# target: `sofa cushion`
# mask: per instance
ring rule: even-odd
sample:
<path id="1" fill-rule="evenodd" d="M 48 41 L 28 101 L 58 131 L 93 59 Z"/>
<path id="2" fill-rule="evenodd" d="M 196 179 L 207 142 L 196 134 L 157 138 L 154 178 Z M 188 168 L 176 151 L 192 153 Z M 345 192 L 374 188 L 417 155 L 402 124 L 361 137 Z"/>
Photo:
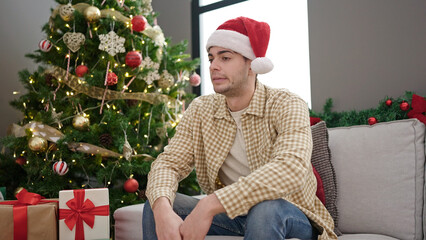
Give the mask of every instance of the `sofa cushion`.
<path id="1" fill-rule="evenodd" d="M 340 235 L 339 240 L 397 240 L 399 239 L 383 235 L 373 234 L 345 234 L 341 236 Z"/>
<path id="2" fill-rule="evenodd" d="M 336 234 L 340 235 L 338 228 L 338 220 L 337 197 L 336 176 L 331 160 L 329 145 L 329 139 L 326 124 L 324 121 L 320 121 L 320 122 L 312 126 L 311 126 L 313 146 L 312 154 L 311 159 L 312 164 L 320 176 L 322 181 L 325 197 L 325 207 L 329 212 L 333 219 L 335 224 L 335 230 Z"/>
<path id="3" fill-rule="evenodd" d="M 329 129 L 329 144 L 332 157 L 332 162 L 336 172 L 338 193 L 337 206 L 339 213 L 339 229 L 344 233 L 362 233 L 381 234 L 400 239 L 423 239 L 422 221 L 425 174 L 425 125 L 415 119 L 380 123 L 370 126 L 366 125 L 360 126 L 345 127 Z"/>

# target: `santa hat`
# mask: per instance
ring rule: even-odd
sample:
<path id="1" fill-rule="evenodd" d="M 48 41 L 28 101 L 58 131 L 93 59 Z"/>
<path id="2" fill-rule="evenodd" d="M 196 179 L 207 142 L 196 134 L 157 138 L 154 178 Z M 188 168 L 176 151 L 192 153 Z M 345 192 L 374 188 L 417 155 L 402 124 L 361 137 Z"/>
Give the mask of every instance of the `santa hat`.
<path id="1" fill-rule="evenodd" d="M 258 74 L 262 74 L 270 72 L 273 68 L 271 60 L 265 57 L 270 37 L 270 28 L 268 24 L 264 22 L 259 22 L 249 18 L 243 17 L 239 17 L 227 21 L 218 27 L 215 32 L 212 33 L 207 42 L 206 48 L 207 52 L 211 46 L 216 46 L 230 49 L 252 60 L 251 67 L 254 72 Z"/>

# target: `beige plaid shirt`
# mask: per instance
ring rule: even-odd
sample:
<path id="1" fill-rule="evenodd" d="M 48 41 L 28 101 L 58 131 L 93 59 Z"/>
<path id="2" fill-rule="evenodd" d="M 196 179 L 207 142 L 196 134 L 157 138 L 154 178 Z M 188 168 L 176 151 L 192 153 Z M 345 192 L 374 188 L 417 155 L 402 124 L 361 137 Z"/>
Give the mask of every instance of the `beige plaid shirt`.
<path id="1" fill-rule="evenodd" d="M 177 128 L 176 133 L 169 144 L 153 163 L 148 177 L 147 196 L 151 203 L 161 196 L 165 196 L 173 203 L 179 182 L 183 179 L 195 168 L 199 184 L 205 193 L 210 194 L 214 192 L 225 209 L 227 214 L 231 218 L 247 214 L 251 207 L 262 201 L 284 198 L 301 209 L 322 233 L 319 239 L 338 239 L 333 231 L 334 225 L 332 218 L 322 203 L 316 196 L 316 189 L 317 185 L 310 160 L 312 149 L 312 140 L 308 108 L 305 102 L 294 94 L 281 90 L 269 88 L 257 81 L 256 89 L 249 106 L 241 119 L 249 166 L 251 173 L 245 177 L 240 177 L 238 181 L 231 185 L 221 188 L 217 185 L 218 172 L 234 142 L 237 127 L 228 110 L 224 96 L 219 94 L 198 97 L 194 99 L 185 113 Z"/>

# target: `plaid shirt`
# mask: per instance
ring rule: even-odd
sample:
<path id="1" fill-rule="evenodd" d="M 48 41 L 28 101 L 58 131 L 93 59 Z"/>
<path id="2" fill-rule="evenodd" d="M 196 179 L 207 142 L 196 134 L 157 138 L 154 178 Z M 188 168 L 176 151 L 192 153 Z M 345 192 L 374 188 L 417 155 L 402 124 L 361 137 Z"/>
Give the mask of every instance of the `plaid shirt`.
<path id="1" fill-rule="evenodd" d="M 307 103 L 295 95 L 286 91 L 269 88 L 257 81 L 256 89 L 249 106 L 241 119 L 249 166 L 251 173 L 245 177 L 240 177 L 238 181 L 231 185 L 220 188 L 217 182 L 218 172 L 229 152 L 235 138 L 237 127 L 228 110 L 225 97 L 219 94 L 197 97 L 190 105 L 177 127 L 175 136 L 171 140 L 169 144 L 153 163 L 148 178 L 147 195 L 150 202 L 154 203 L 157 198 L 165 196 L 173 203 L 178 186 L 178 182 L 186 177 L 195 167 L 199 185 L 206 194 L 215 193 L 230 218 L 247 214 L 251 207 L 263 201 L 282 198 L 292 203 L 305 213 L 315 226 L 323 232 L 318 239 L 338 239 L 333 231 L 334 225 L 332 218 L 324 206 L 316 196 L 316 181 L 310 160 L 312 149 L 312 140 Z"/>

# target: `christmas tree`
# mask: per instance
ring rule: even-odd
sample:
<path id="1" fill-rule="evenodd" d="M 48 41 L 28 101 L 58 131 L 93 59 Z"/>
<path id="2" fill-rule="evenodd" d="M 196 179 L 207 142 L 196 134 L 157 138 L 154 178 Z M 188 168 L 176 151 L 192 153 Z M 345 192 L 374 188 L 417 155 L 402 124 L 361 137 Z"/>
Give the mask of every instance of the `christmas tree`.
<path id="1" fill-rule="evenodd" d="M 187 42 L 172 45 L 156 22 L 157 13 L 153 12 L 150 0 L 55 0 L 58 4 L 42 29 L 47 38 L 39 42 L 39 49 L 27 56 L 40 64 L 36 72 L 24 70 L 19 73 L 20 80 L 28 92 L 11 102 L 12 106 L 24 113 L 24 118 L 9 129 L 10 135 L 2 139 L 3 150 L 0 162 L 0 186 L 7 186 L 9 199 L 19 186 L 48 198 L 57 198 L 59 190 L 84 188 L 109 187 L 111 212 L 118 207 L 145 201 L 144 191 L 151 163 L 163 149 L 173 135 L 184 110 L 185 104 L 194 97 L 184 91 L 193 75 L 191 84 L 197 85 L 200 77 L 192 73 L 199 63 L 197 59 L 193 60 L 185 53 Z M 181 183 L 179 191 L 189 194 L 200 192 L 193 173 Z"/>

